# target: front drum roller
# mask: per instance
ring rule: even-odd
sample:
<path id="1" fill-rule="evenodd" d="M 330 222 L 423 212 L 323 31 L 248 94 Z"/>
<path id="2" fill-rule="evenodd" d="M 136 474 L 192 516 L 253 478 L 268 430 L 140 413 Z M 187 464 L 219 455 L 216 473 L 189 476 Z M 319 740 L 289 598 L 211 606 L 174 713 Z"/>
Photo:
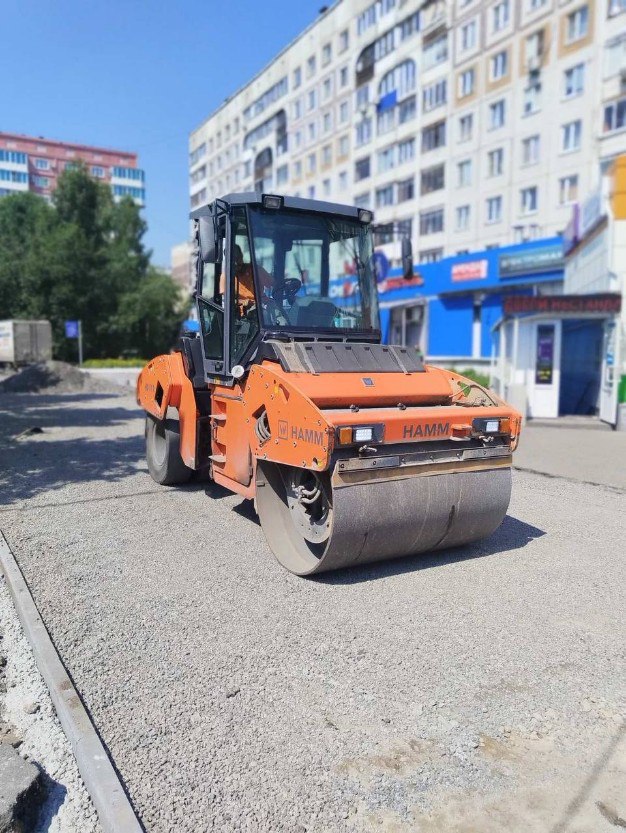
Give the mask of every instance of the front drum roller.
<path id="1" fill-rule="evenodd" d="M 332 487 L 329 472 L 321 473 L 260 461 L 257 468 L 256 502 L 261 525 L 269 545 L 279 562 L 296 575 L 307 575 L 472 543 L 489 535 L 500 525 L 506 514 L 511 496 L 511 471 L 509 467 L 379 479 Z"/>

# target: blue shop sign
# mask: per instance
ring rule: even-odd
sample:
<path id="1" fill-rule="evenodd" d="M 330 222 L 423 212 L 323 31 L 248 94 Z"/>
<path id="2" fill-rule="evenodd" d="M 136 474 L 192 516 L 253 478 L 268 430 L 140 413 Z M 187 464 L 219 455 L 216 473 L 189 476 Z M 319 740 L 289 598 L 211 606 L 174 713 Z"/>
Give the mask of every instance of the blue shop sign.
<path id="1" fill-rule="evenodd" d="M 564 265 L 563 246 L 559 244 L 499 255 L 499 270 L 500 278 L 504 279 L 521 275 L 528 275 L 550 271 L 557 271 L 563 269 Z"/>

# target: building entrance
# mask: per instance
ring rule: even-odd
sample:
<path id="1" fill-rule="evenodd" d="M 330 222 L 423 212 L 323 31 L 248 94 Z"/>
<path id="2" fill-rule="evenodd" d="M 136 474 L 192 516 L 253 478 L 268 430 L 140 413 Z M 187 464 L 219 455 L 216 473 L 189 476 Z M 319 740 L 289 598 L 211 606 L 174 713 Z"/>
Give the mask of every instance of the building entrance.
<path id="1" fill-rule="evenodd" d="M 599 411 L 599 400 L 602 364 L 603 321 L 580 319 L 562 321 L 561 354 L 561 374 L 559 398 L 559 415 L 597 415 Z"/>

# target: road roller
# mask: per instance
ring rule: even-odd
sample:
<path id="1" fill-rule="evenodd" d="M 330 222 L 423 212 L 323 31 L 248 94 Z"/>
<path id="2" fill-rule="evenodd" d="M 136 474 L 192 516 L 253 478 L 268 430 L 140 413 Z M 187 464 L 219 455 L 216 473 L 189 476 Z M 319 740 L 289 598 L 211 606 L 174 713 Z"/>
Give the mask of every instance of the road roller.
<path id="1" fill-rule="evenodd" d="M 172 353 L 156 357 L 143 368 L 137 383 L 137 402 L 146 410 L 146 455 L 150 475 L 159 484 L 175 487 L 196 474 L 254 502 L 267 543 L 282 566 L 301 576 L 467 544 L 489 536 L 502 522 L 510 501 L 512 454 L 520 437 L 521 415 L 489 390 L 457 373 L 425 364 L 418 346 L 382 343 L 371 212 L 360 208 L 286 196 L 253 192 L 231 194 L 193 211 L 196 332 L 184 332 Z M 415 280 L 410 240 L 402 240 L 399 282 Z"/>

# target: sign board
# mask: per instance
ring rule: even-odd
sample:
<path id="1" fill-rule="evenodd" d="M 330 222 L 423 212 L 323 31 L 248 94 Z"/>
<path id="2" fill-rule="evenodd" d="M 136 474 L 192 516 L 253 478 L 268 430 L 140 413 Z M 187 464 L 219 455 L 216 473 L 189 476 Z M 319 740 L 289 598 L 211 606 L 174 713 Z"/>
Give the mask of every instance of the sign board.
<path id="1" fill-rule="evenodd" d="M 537 331 L 536 357 L 535 366 L 535 384 L 540 385 L 551 385 L 553 381 L 555 337 L 555 326 L 552 324 L 538 326 Z"/>
<path id="2" fill-rule="evenodd" d="M 379 283 L 385 279 L 389 273 L 390 265 L 389 261 L 384 252 L 378 250 L 374 252 L 373 261 L 374 270 L 377 282 Z"/>
<path id="3" fill-rule="evenodd" d="M 562 269 L 564 265 L 563 249 L 562 244 L 555 244 L 509 254 L 503 254 L 499 256 L 499 268 L 500 278 L 516 277 L 526 275 L 531 275 L 548 271 L 556 271 Z"/>
<path id="4" fill-rule="evenodd" d="M 552 314 L 567 313 L 600 313 L 608 315 L 617 314 L 621 311 L 621 294 L 605 294 L 538 296 L 523 296 L 519 295 L 505 297 L 503 305 L 504 315 L 511 315 L 525 313 L 548 313 Z"/>
<path id="5" fill-rule="evenodd" d="M 599 222 L 603 215 L 603 205 L 601 188 L 597 188 L 582 204 L 580 215 L 580 240 Z"/>
<path id="6" fill-rule="evenodd" d="M 454 264 L 451 268 L 451 278 L 452 282 L 470 281 L 488 278 L 488 262 L 485 258 L 480 260 Z"/>
<path id="7" fill-rule="evenodd" d="M 578 203 L 573 206 L 572 215 L 568 224 L 563 232 L 563 254 L 565 256 L 575 248 L 580 239 L 580 207 Z"/>
<path id="8" fill-rule="evenodd" d="M 65 321 L 65 334 L 66 338 L 71 339 L 77 339 L 79 336 L 79 322 L 75 320 L 71 320 L 69 321 Z"/>

